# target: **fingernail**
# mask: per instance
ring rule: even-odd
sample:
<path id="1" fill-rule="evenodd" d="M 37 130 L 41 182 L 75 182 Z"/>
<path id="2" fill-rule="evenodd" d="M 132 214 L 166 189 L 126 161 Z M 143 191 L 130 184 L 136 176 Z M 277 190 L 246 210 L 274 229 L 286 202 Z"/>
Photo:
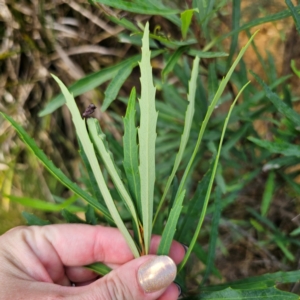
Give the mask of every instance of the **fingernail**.
<path id="1" fill-rule="evenodd" d="M 181 244 L 183 247 L 185 251 L 185 255 L 186 254 L 189 248 L 188 247 L 188 246 L 182 243 Z"/>
<path id="2" fill-rule="evenodd" d="M 141 265 L 138 271 L 138 280 L 141 286 L 146 293 L 151 293 L 162 289 L 168 287 L 172 283 L 176 276 L 177 270 L 176 265 L 170 257 L 166 256 L 158 256 L 147 261 Z"/>
<path id="3" fill-rule="evenodd" d="M 175 286 L 176 285 L 178 289 L 178 297 L 180 298 L 182 295 L 182 291 L 181 287 L 178 283 L 174 282 Z"/>

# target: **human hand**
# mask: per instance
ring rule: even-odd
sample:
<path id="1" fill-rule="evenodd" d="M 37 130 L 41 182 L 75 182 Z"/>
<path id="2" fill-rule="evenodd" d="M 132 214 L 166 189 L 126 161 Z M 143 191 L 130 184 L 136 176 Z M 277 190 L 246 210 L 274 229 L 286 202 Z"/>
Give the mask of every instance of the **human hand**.
<path id="1" fill-rule="evenodd" d="M 169 254 L 171 258 L 163 256 L 148 255 L 135 259 L 118 229 L 106 227 L 74 224 L 22 227 L 17 227 L 0 236 L 0 299 L 28 299 L 32 300 L 51 299 L 122 300 L 174 300 L 178 298 L 178 287 L 172 282 L 176 275 L 176 268 L 174 262 L 178 264 L 183 258 L 185 251 L 183 246 L 174 240 Z M 101 278 L 93 272 L 82 266 L 101 261 L 113 269 L 110 273 Z M 151 242 L 150 253 L 155 254 L 160 240 L 160 236 L 153 236 Z M 149 263 L 153 268 L 149 271 Z M 75 282 L 75 287 L 71 285 Z"/>

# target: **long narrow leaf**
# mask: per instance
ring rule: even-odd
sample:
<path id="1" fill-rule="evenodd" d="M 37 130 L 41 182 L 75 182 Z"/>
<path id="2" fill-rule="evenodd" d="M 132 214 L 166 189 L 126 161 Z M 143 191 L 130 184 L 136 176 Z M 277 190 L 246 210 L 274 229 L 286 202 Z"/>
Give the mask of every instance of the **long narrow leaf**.
<path id="1" fill-rule="evenodd" d="M 190 243 L 187 239 L 188 233 L 192 232 L 196 226 L 196 222 L 199 218 L 199 213 L 203 208 L 204 201 L 206 192 L 208 188 L 210 178 L 211 178 L 212 171 L 210 168 L 198 184 L 197 188 L 194 194 L 192 199 L 185 205 L 186 209 L 186 214 L 182 221 L 181 225 L 176 234 L 176 240 L 177 240 L 185 244 Z"/>
<path id="2" fill-rule="evenodd" d="M 251 72 L 251 73 L 263 88 L 265 92 L 267 97 L 273 104 L 277 109 L 278 111 L 284 115 L 297 126 L 300 126 L 300 115 L 297 113 L 280 99 L 278 95 L 273 92 L 267 84 L 265 84 L 259 76 L 253 72 Z"/>
<path id="3" fill-rule="evenodd" d="M 138 61 L 141 59 L 141 55 L 138 54 L 115 65 L 96 72 L 88 75 L 72 84 L 68 89 L 74 95 L 72 96 L 77 96 L 94 89 L 103 83 L 115 77 L 118 73 L 125 65 L 132 64 L 132 67 L 138 65 Z M 62 93 L 61 93 L 51 100 L 39 114 L 40 117 L 44 116 L 53 112 L 60 107 L 65 103 L 65 99 Z M 151 56 L 154 57 L 162 53 L 165 50 L 157 50 L 153 51 Z"/>
<path id="4" fill-rule="evenodd" d="M 285 0 L 286 3 L 290 11 L 295 23 L 296 27 L 297 30 L 300 35 L 300 16 L 298 11 L 297 13 L 297 11 L 291 0 Z"/>
<path id="5" fill-rule="evenodd" d="M 142 49 L 142 59 L 140 63 L 141 77 L 141 98 L 139 102 L 140 106 L 140 127 L 138 131 L 140 150 L 140 164 L 139 169 L 140 173 L 142 206 L 143 224 L 145 247 L 146 254 L 148 254 L 152 229 L 153 203 L 155 175 L 155 148 L 157 115 L 158 114 L 155 108 L 155 93 L 156 89 L 153 85 L 152 70 L 150 62 L 149 37 L 149 23 L 146 23 L 144 34 L 142 41 L 143 44 Z"/>
<path id="6" fill-rule="evenodd" d="M 202 284 L 205 284 L 206 281 L 210 275 L 214 268 L 214 263 L 216 251 L 216 247 L 218 235 L 218 230 L 221 213 L 222 208 L 221 205 L 221 189 L 217 186 L 216 192 L 216 196 L 214 206 L 214 211 L 211 228 L 209 238 L 208 257 L 207 255 L 206 267 L 204 275 L 202 280 Z"/>
<path id="7" fill-rule="evenodd" d="M 111 103 L 115 100 L 120 89 L 132 71 L 132 64 L 130 63 L 123 66 L 112 80 L 108 86 L 105 92 L 105 98 L 102 105 L 101 110 L 104 111 L 108 108 Z"/>
<path id="8" fill-rule="evenodd" d="M 54 203 L 50 203 L 39 199 L 34 199 L 26 197 L 19 197 L 11 195 L 4 195 L 11 200 L 27 207 L 29 207 L 40 210 L 41 211 L 56 212 L 66 208 L 70 211 L 76 212 L 85 210 L 81 207 L 72 205 L 72 203 L 76 201 L 78 197 L 71 197 L 62 203 L 58 204 Z"/>
<path id="9" fill-rule="evenodd" d="M 184 258 L 179 267 L 179 271 L 180 270 L 182 269 L 191 253 L 193 247 L 196 242 L 202 226 L 206 212 L 214 180 L 217 168 L 220 155 L 223 141 L 228 122 L 232 111 L 235 104 L 242 92 L 250 82 L 248 82 L 241 89 L 231 105 L 227 116 L 225 120 L 221 136 L 217 153 L 216 157 L 212 171 L 212 174 L 206 194 L 202 211 L 199 220 L 198 224 L 187 252 Z"/>
<path id="10" fill-rule="evenodd" d="M 250 289 L 266 287 L 272 287 L 279 283 L 283 284 L 288 283 L 294 283 L 300 281 L 300 269 L 295 271 L 291 271 L 285 272 L 281 271 L 273 273 L 269 273 L 253 277 L 250 277 L 243 279 L 231 282 L 218 285 L 214 285 L 207 287 L 203 287 L 204 290 L 211 291 L 215 291 L 224 289 L 230 286 L 235 289 Z"/>
<path id="11" fill-rule="evenodd" d="M 286 156 L 293 156 L 300 157 L 300 146 L 298 145 L 291 144 L 287 142 L 283 141 L 276 141 L 272 142 L 270 141 L 262 140 L 252 137 L 248 137 L 248 141 L 249 140 L 259 146 L 266 149 L 270 152 L 273 153 L 282 154 Z"/>
<path id="12" fill-rule="evenodd" d="M 102 173 L 92 144 L 89 138 L 84 118 L 82 119 L 77 107 L 74 99 L 72 95 L 61 81 L 56 76 L 52 75 L 53 77 L 59 85 L 64 96 L 66 100 L 66 103 L 71 113 L 78 137 L 80 140 L 86 155 L 88 159 L 100 190 L 103 196 L 104 200 L 113 219 L 117 226 L 121 232 L 132 252 L 135 257 L 139 257 L 139 253 L 135 244 L 130 234 L 124 224 L 121 218 L 105 181 Z"/>
<path id="13" fill-rule="evenodd" d="M 182 190 L 183 190 L 188 176 L 197 153 L 201 143 L 203 135 L 205 131 L 206 127 L 211 115 L 214 110 L 216 105 L 224 90 L 234 70 L 237 65 L 254 38 L 257 33 L 257 30 L 251 37 L 247 43 L 241 50 L 225 77 L 221 82 L 219 87 L 211 103 L 208 108 L 207 112 L 201 126 L 195 148 L 183 175 L 178 191 L 179 194 Z"/>
<path id="14" fill-rule="evenodd" d="M 262 216 L 266 216 L 270 206 L 273 196 L 275 188 L 275 175 L 274 171 L 271 171 L 268 176 L 267 183 L 266 181 L 265 189 L 263 195 L 261 206 L 261 212 Z"/>
<path id="15" fill-rule="evenodd" d="M 172 171 L 167 181 L 165 189 L 157 209 L 153 222 L 154 224 L 162 205 L 163 204 L 172 182 L 180 164 L 185 149 L 188 141 L 192 124 L 195 108 L 195 97 L 197 85 L 197 80 L 200 60 L 197 56 L 194 61 L 193 66 L 190 82 L 189 83 L 188 104 L 185 116 L 185 120 L 183 132 L 181 138 L 179 149 L 177 154 L 175 160 Z"/>
<path id="16" fill-rule="evenodd" d="M 168 255 L 170 250 L 171 244 L 173 240 L 175 234 L 176 228 L 178 221 L 182 208 L 182 203 L 184 199 L 185 194 L 185 190 L 181 192 L 181 193 L 178 197 L 178 199 L 175 198 L 175 200 L 163 232 L 157 253 L 157 255 Z"/>
<path id="17" fill-rule="evenodd" d="M 142 218 L 142 213 L 140 191 L 140 179 L 138 165 L 138 155 L 137 134 L 137 130 L 135 120 L 135 115 L 136 111 L 135 109 L 136 97 L 136 93 L 135 88 L 133 88 L 129 98 L 126 114 L 123 120 L 124 122 L 124 135 L 123 139 L 124 163 L 123 161 L 124 168 L 128 182 L 129 190 L 131 194 L 136 205 L 139 217 Z"/>
<path id="18" fill-rule="evenodd" d="M 69 179 L 60 169 L 56 168 L 52 162 L 48 159 L 44 153 L 36 144 L 33 139 L 31 139 L 23 128 L 15 122 L 12 118 L 5 114 L 1 112 L 1 114 L 5 119 L 9 121 L 18 133 L 20 137 L 23 141 L 35 155 L 51 174 L 64 185 L 73 192 L 81 198 L 88 202 L 92 206 L 102 212 L 105 217 L 111 222 L 114 222 L 109 213 L 106 207 L 105 207 L 83 190 L 76 184 Z"/>
<path id="19" fill-rule="evenodd" d="M 115 1 L 107 0 L 91 0 L 94 2 L 98 2 L 121 10 L 133 12 L 134 13 L 152 15 L 166 15 L 175 14 L 179 12 L 177 10 L 173 10 L 169 8 L 162 5 L 157 6 L 156 4 L 151 1 L 137 0 L 125 1 L 127 0 L 113 0 Z"/>
<path id="20" fill-rule="evenodd" d="M 93 142 L 94 146 L 101 157 L 112 180 L 124 203 L 129 210 L 133 219 L 135 223 L 135 227 L 139 229 L 139 222 L 133 202 L 124 185 L 119 175 L 111 154 L 106 144 L 105 136 L 101 130 L 98 119 L 90 118 L 87 120 L 87 124 L 89 131 L 90 137 Z M 141 237 L 139 237 L 139 240 L 142 241 Z"/>
<path id="21" fill-rule="evenodd" d="M 165 67 L 164 68 L 162 72 L 162 79 L 164 82 L 168 74 L 172 71 L 178 60 L 181 56 L 189 47 L 187 46 L 181 46 L 183 47 L 179 47 L 170 57 L 167 62 Z"/>
<path id="22" fill-rule="evenodd" d="M 183 298 L 183 300 L 217 300 L 221 299 L 226 300 L 247 300 L 251 299 L 260 300 L 272 300 L 276 299 L 293 300 L 298 300 L 300 297 L 295 294 L 279 290 L 273 287 L 256 289 L 244 290 L 243 289 L 239 290 L 233 289 L 230 287 L 224 290 L 213 292 L 204 292 L 197 296 L 194 296 Z"/>

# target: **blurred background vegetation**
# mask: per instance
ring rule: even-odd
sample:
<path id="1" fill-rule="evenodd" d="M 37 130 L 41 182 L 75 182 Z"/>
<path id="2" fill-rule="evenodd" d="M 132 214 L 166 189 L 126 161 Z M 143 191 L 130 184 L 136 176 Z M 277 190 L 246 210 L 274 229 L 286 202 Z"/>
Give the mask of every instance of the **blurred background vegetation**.
<path id="1" fill-rule="evenodd" d="M 208 160 L 214 151 L 230 101 L 248 77 L 252 82 L 250 89 L 244 95 L 242 104 L 237 107 L 225 139 L 217 181 L 223 192 L 222 205 L 223 211 L 219 226 L 219 237 L 217 241 L 216 266 L 227 281 L 279 270 L 297 269 L 300 255 L 296 229 L 300 226 L 300 178 L 299 149 L 291 149 L 291 153 L 285 150 L 286 144 L 299 146 L 299 130 L 275 109 L 251 74 L 244 70 L 251 70 L 260 75 L 289 106 L 300 112 L 300 90 L 299 79 L 291 70 L 291 60 L 300 70 L 300 36 L 291 16 L 274 19 L 269 17 L 288 11 L 284 0 L 251 0 L 231 1 L 217 1 L 207 21 L 207 30 L 199 33 L 197 41 L 199 49 L 215 40 L 212 50 L 230 53 L 234 56 L 256 29 L 261 29 L 251 48 L 246 53 L 231 81 L 220 105 L 216 111 L 205 137 L 205 146 L 199 153 L 198 164 L 194 166 L 193 179 L 200 180 L 208 166 Z M 8 114 L 21 124 L 59 168 L 73 180 L 78 181 L 82 175 L 77 143 L 69 112 L 63 107 L 44 117 L 39 117 L 39 112 L 60 91 L 49 73 L 57 75 L 66 85 L 70 85 L 84 76 L 116 64 L 140 52 L 140 44 L 134 43 L 129 31 L 111 20 L 112 15 L 124 16 L 134 24 L 144 23 L 149 19 L 152 32 L 159 26 L 161 35 L 180 40 L 180 30 L 164 17 L 132 14 L 78 0 L 37 1 L 33 0 L 0 0 L 0 110 Z M 20 214 L 25 210 L 54 223 L 63 222 L 61 214 L 48 208 L 36 209 L 30 205 L 31 199 L 39 199 L 53 204 L 72 195 L 43 169 L 35 157 L 24 145 L 7 123 L 0 118 L 0 234 L 13 227 L 26 223 Z M 105 113 L 97 109 L 95 115 L 109 134 L 117 153 L 123 133 L 121 116 L 125 114 L 125 99 L 133 86 L 139 87 L 139 70 L 135 68 L 121 89 L 116 99 Z M 182 125 L 181 119 L 168 118 L 168 102 L 165 108 L 162 104 L 159 109 L 163 116 L 159 119 L 158 150 L 160 166 L 158 177 L 164 180 L 171 164 L 166 157 L 167 152 L 176 152 L 172 140 L 178 141 L 178 126 Z M 201 74 L 204 88 L 198 92 L 209 102 L 220 80 L 230 65 L 231 58 L 201 59 Z M 169 99 L 182 93 L 182 87 L 189 75 L 188 59 L 183 58 L 173 70 L 174 76 L 169 76 L 168 87 L 157 79 L 159 99 Z M 76 98 L 82 111 L 92 102 L 100 109 L 108 83 L 106 82 L 96 88 Z M 200 238 L 203 250 L 207 251 L 211 222 L 209 214 Z M 153 59 L 152 66 L 158 79 L 165 64 L 165 55 L 160 55 Z M 188 8 L 192 1 L 163 1 L 167 6 L 183 9 Z M 229 32 L 243 24 L 248 25 L 239 34 L 226 37 Z M 271 148 L 248 139 L 249 135 L 261 141 L 275 142 Z M 194 281 L 204 268 L 200 261 L 195 267 Z M 9 195 L 22 198 L 26 207 Z M 195 133 L 192 139 L 196 139 L 197 127 L 195 123 Z M 231 36 L 238 37 L 234 45 Z M 197 186 L 190 186 L 191 194 Z M 283 150 L 279 151 L 276 146 L 281 145 Z M 200 121 L 204 113 L 198 115 Z"/>

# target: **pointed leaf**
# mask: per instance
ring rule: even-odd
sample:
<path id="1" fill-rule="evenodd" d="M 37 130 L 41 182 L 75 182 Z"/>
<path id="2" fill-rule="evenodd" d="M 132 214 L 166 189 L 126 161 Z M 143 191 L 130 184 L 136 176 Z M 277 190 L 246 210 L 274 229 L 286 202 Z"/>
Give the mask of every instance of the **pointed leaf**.
<path id="1" fill-rule="evenodd" d="M 86 92 L 94 89 L 103 83 L 115 77 L 122 68 L 126 65 L 131 63 L 133 67 L 137 65 L 139 60 L 141 59 L 141 55 L 136 55 L 119 63 L 111 67 L 106 68 L 88 75 L 84 77 L 72 84 L 69 88 L 70 92 L 74 95 L 74 97 L 82 94 Z M 65 103 L 65 99 L 62 93 L 61 93 L 51 100 L 39 114 L 40 117 L 44 116 L 53 112 L 60 107 Z M 152 52 L 152 58 L 162 53 L 165 50 L 157 50 Z"/>
<path id="2" fill-rule="evenodd" d="M 175 234 L 176 228 L 178 221 L 182 208 L 182 203 L 184 199 L 185 194 L 185 190 L 183 190 L 176 200 L 176 197 L 175 200 L 163 232 L 157 253 L 157 255 L 169 255 L 170 248 Z"/>
<path id="3" fill-rule="evenodd" d="M 198 12 L 199 14 L 199 10 L 196 8 L 197 9 L 193 9 L 185 10 L 185 11 L 181 13 L 180 18 L 181 16 L 181 27 L 182 37 L 185 39 L 190 25 L 191 23 L 194 12 Z"/>
<path id="4" fill-rule="evenodd" d="M 192 124 L 195 108 L 195 97 L 197 85 L 197 81 L 199 69 L 199 65 L 200 59 L 196 57 L 193 64 L 193 67 L 190 81 L 189 82 L 188 105 L 186 110 L 184 127 L 182 135 L 178 152 L 176 156 L 172 171 L 168 179 L 165 187 L 164 192 L 157 209 L 153 222 L 154 224 L 156 219 L 162 205 L 169 190 L 171 184 L 177 171 L 181 161 L 185 149 L 188 141 Z"/>
<path id="5" fill-rule="evenodd" d="M 110 222 L 114 222 L 110 215 L 106 207 L 105 207 L 97 201 L 68 178 L 61 170 L 57 168 L 53 165 L 52 161 L 49 160 L 41 149 L 39 149 L 34 140 L 29 137 L 25 130 L 12 119 L 12 118 L 1 112 L 0 113 L 5 119 L 9 121 L 18 133 L 20 137 L 23 141 L 35 155 L 51 174 L 64 185 L 73 192 L 86 201 L 91 205 L 103 213 L 103 214 Z"/>
<path id="6" fill-rule="evenodd" d="M 141 99 L 139 100 L 140 108 L 140 127 L 138 131 L 140 150 L 140 166 L 139 166 L 141 186 L 142 211 L 143 217 L 143 225 L 145 246 L 146 254 L 148 254 L 152 229 L 153 203 L 155 175 L 155 147 L 156 133 L 157 113 L 155 107 L 155 92 L 156 90 L 153 85 L 152 70 L 150 61 L 151 55 L 149 48 L 149 23 L 146 23 L 144 34 L 142 41 L 143 45 L 142 48 L 142 59 L 140 63 L 141 77 L 140 79 L 141 83 Z"/>
<path id="7" fill-rule="evenodd" d="M 66 100 L 66 103 L 71 113 L 73 122 L 75 126 L 77 135 L 80 140 L 85 153 L 88 159 L 96 180 L 105 202 L 112 217 L 117 226 L 121 232 L 133 254 L 135 257 L 139 257 L 139 253 L 135 244 L 131 236 L 123 222 L 118 211 L 105 181 L 101 170 L 99 166 L 95 151 L 93 145 L 90 140 L 84 119 L 82 119 L 77 107 L 77 106 L 73 97 L 63 83 L 56 76 L 52 75 L 53 77 L 59 85 L 64 96 Z"/>
<path id="8" fill-rule="evenodd" d="M 123 66 L 112 80 L 108 86 L 105 92 L 105 98 L 102 105 L 101 110 L 104 112 L 109 106 L 116 98 L 120 89 L 124 83 L 131 73 L 132 71 L 132 63 L 130 63 Z"/>
<path id="9" fill-rule="evenodd" d="M 136 93 L 135 88 L 133 88 L 129 98 L 126 114 L 123 120 L 124 122 L 124 135 L 123 140 L 124 160 L 123 164 L 128 182 L 128 186 L 138 211 L 138 214 L 141 219 L 142 216 L 141 202 L 140 191 L 140 178 L 138 164 L 138 155 L 137 134 L 137 130 L 135 120 L 135 115 L 136 111 L 135 109 L 136 97 Z"/>

